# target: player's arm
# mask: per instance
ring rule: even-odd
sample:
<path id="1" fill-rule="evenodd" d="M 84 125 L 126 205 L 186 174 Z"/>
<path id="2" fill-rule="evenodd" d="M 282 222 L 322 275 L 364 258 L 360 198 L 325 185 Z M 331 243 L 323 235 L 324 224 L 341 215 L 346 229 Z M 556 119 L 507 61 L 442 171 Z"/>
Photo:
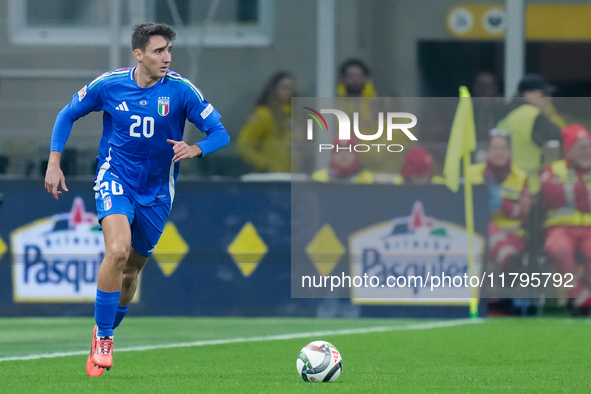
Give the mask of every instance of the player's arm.
<path id="1" fill-rule="evenodd" d="M 167 141 L 173 145 L 173 150 L 175 155 L 172 161 L 177 162 L 184 159 L 196 157 L 201 157 L 220 149 L 228 144 L 230 139 L 229 134 L 221 122 L 219 124 L 206 131 L 207 137 L 195 144 L 191 145 L 188 144 L 183 141 L 176 141 L 168 139 Z"/>
<path id="2" fill-rule="evenodd" d="M 186 102 L 187 114 L 187 118 L 203 132 L 207 135 L 204 139 L 193 145 L 189 145 L 182 141 L 178 141 L 168 140 L 173 146 L 175 155 L 172 161 L 177 162 L 185 158 L 200 157 L 210 154 L 226 146 L 230 141 L 230 136 L 226 129 L 220 120 L 221 116 L 213 106 L 201 97 L 200 98 L 193 92 L 189 92 L 189 98 Z"/>
<path id="3" fill-rule="evenodd" d="M 68 192 L 64 175 L 61 169 L 60 162 L 62 153 L 75 121 L 93 111 L 100 109 L 99 102 L 98 88 L 87 92 L 87 86 L 86 86 L 74 95 L 72 101 L 61 110 L 56 119 L 52 133 L 50 154 L 48 162 L 45 180 L 45 188 L 50 193 L 58 200 L 60 192 L 59 187 Z M 91 94 L 86 94 L 92 92 Z"/>
<path id="4" fill-rule="evenodd" d="M 68 191 L 65 181 L 65 177 L 61 169 L 60 164 L 61 156 L 62 152 L 56 151 L 51 151 L 48 162 L 45 180 L 45 187 L 47 191 L 53 195 L 55 199 L 59 199 L 59 195 L 62 192 L 57 189 L 60 185 L 63 191 Z"/>

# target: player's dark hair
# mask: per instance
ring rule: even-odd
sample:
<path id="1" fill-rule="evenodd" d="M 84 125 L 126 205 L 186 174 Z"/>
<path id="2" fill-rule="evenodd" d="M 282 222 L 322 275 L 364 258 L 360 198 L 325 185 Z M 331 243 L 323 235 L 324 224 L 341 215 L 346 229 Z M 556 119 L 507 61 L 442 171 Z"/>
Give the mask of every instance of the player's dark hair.
<path id="1" fill-rule="evenodd" d="M 344 77 L 349 67 L 354 66 L 360 67 L 366 77 L 370 77 L 370 70 L 366 63 L 359 59 L 353 58 L 347 60 L 341 64 L 339 71 L 339 75 L 342 79 Z"/>
<path id="2" fill-rule="evenodd" d="M 163 23 L 148 22 L 143 24 L 137 25 L 133 29 L 134 31 L 131 38 L 132 50 L 139 49 L 144 52 L 152 36 L 163 36 L 168 42 L 172 42 L 177 35 L 171 27 Z"/>

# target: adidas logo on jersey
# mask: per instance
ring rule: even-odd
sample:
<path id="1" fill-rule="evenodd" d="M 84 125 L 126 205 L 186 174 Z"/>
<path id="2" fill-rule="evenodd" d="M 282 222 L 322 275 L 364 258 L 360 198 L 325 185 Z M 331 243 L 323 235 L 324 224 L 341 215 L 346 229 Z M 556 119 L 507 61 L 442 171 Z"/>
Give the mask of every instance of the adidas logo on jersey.
<path id="1" fill-rule="evenodd" d="M 129 111 L 128 107 L 125 101 L 124 101 L 116 107 L 116 110 L 125 111 Z"/>

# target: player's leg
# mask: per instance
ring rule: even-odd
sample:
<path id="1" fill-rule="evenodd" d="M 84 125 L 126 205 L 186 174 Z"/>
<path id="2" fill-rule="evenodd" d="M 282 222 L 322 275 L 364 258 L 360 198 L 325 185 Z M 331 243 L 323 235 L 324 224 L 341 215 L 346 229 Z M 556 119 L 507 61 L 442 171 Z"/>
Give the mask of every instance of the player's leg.
<path id="1" fill-rule="evenodd" d="M 113 328 L 118 327 L 129 309 L 129 305 L 135 294 L 138 284 L 139 275 L 152 253 L 163 231 L 170 210 L 170 206 L 163 204 L 145 207 L 134 203 L 134 218 L 130 225 L 132 237 L 130 254 L 123 271 L 123 277 L 122 290 L 118 306 Z"/>
<path id="2" fill-rule="evenodd" d="M 131 232 L 128 217 L 122 214 L 112 214 L 103 218 L 101 223 L 105 240 L 105 256 L 98 272 L 97 295 L 97 300 L 95 308 L 95 318 L 97 322 L 99 336 L 113 336 L 113 324 L 117 307 L 121 293 L 123 278 L 123 270 L 130 255 L 131 245 Z"/>
<path id="3" fill-rule="evenodd" d="M 119 304 L 124 306 L 129 305 L 135 294 L 138 283 L 138 277 L 140 272 L 148 260 L 150 258 L 139 254 L 132 246 L 130 255 L 123 270 L 123 283 L 121 296 L 119 302 Z"/>
<path id="4" fill-rule="evenodd" d="M 104 217 L 101 222 L 105 243 L 105 255 L 98 272 L 97 293 L 95 304 L 95 319 L 97 326 L 97 342 L 93 356 L 93 361 L 98 367 L 108 368 L 112 367 L 113 328 L 122 286 L 123 270 L 130 253 L 131 245 L 131 233 L 128 216 L 116 213 Z"/>
<path id="5" fill-rule="evenodd" d="M 139 274 L 149 258 L 140 254 L 132 247 L 127 261 L 123 270 L 123 275 L 122 288 L 116 315 L 114 320 L 113 329 L 119 326 L 126 314 L 137 289 Z"/>
<path id="6" fill-rule="evenodd" d="M 123 269 L 130 253 L 131 245 L 131 225 L 135 216 L 134 207 L 118 177 L 110 171 L 100 171 L 95 182 L 95 194 L 97 213 L 102 229 L 105 242 L 105 254 L 98 273 L 97 284 L 97 294 L 95 304 L 95 317 L 96 325 L 93 331 L 93 339 L 91 347 L 91 359 L 87 364 L 87 372 L 89 376 L 100 376 L 102 370 L 98 372 L 89 366 L 96 368 L 110 368 L 112 364 L 113 334 L 113 327 L 122 286 Z"/>

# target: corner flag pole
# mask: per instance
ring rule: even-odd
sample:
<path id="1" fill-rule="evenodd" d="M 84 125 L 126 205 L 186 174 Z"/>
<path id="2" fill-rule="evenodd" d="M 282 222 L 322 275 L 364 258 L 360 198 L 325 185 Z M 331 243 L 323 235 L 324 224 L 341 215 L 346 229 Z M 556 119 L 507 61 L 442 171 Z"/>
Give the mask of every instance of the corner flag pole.
<path id="1" fill-rule="evenodd" d="M 468 273 L 470 277 L 474 275 L 475 264 L 473 243 L 474 239 L 474 217 L 473 204 L 472 181 L 469 176 L 470 156 L 471 152 L 476 149 L 476 141 L 474 117 L 472 103 L 469 91 L 464 85 L 459 88 L 460 98 L 459 102 L 453 122 L 446 153 L 444 168 L 444 173 L 447 187 L 454 192 L 459 191 L 460 167 L 460 160 L 463 160 L 464 178 L 465 221 L 468 240 Z M 470 317 L 474 318 L 478 317 L 478 289 L 471 286 L 471 296 L 469 304 L 470 308 Z"/>
<path id="2" fill-rule="evenodd" d="M 474 213 L 473 204 L 472 181 L 469 176 L 470 156 L 470 152 L 464 152 L 463 160 L 464 172 L 464 183 L 465 217 L 466 230 L 468 237 L 468 275 L 471 277 L 475 275 L 474 240 Z M 478 288 L 471 286 L 470 313 L 471 318 L 478 318 L 478 303 L 479 299 L 478 292 Z"/>

